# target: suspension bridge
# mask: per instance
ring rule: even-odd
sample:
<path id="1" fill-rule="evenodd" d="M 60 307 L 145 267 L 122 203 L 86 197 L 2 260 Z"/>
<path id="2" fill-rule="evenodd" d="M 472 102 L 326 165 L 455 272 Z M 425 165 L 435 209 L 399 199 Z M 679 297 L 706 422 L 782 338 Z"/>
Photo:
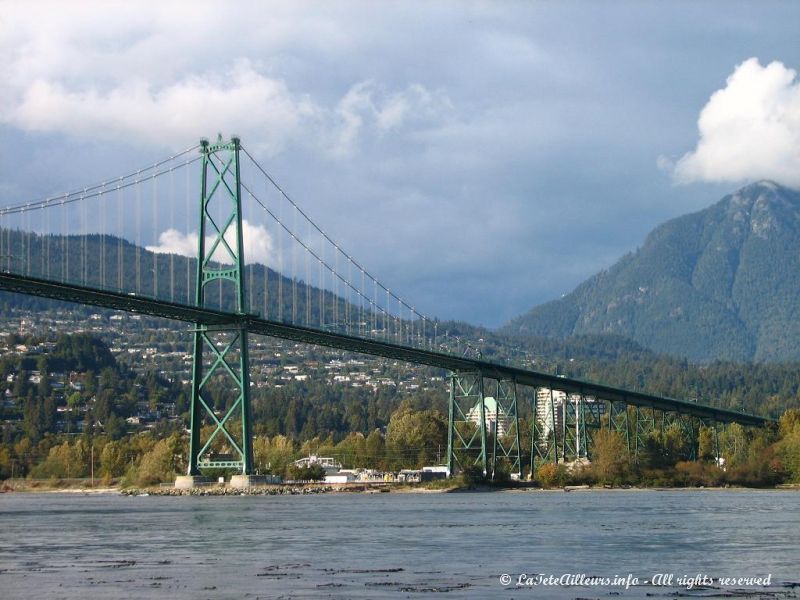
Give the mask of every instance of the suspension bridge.
<path id="1" fill-rule="evenodd" d="M 525 389 L 532 405 L 530 466 L 544 462 L 567 462 L 591 456 L 592 432 L 604 426 L 621 433 L 633 454 L 641 449 L 647 436 L 664 427 L 678 427 L 695 449 L 701 426 L 717 429 L 731 422 L 759 428 L 771 420 L 688 401 L 578 380 L 491 361 L 442 345 L 437 320 L 426 316 L 381 281 L 312 220 L 241 143 L 240 139 L 201 143 L 136 171 L 69 192 L 0 208 L 0 290 L 183 321 L 193 325 L 193 354 L 188 478 L 198 477 L 208 469 L 234 469 L 246 484 L 255 476 L 252 459 L 248 335 L 263 335 L 440 368 L 449 372 L 450 386 L 447 464 L 450 474 L 475 466 L 492 478 L 499 469 L 520 477 L 523 467 L 518 405 Z M 209 386 L 223 381 L 228 398 L 212 401 Z"/>

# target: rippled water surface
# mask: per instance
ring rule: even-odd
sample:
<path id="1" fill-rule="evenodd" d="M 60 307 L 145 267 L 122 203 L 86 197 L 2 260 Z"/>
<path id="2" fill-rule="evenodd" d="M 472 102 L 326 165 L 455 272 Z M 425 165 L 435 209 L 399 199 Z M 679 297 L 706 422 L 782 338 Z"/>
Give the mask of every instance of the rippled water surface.
<path id="1" fill-rule="evenodd" d="M 687 585 L 657 586 L 645 583 L 655 575 L 727 577 L 772 576 L 771 588 L 744 588 L 767 595 L 745 597 L 796 598 L 800 587 L 800 493 L 788 491 L 599 491 L 595 492 L 509 492 L 437 494 L 332 494 L 307 496 L 173 497 L 61 494 L 0 494 L 0 598 L 90 599 L 95 598 L 651 598 L 739 596 L 735 585 L 687 590 Z M 520 574 L 560 577 L 565 574 L 627 579 L 629 575 L 641 579 L 639 586 L 517 586 Z M 512 579 L 507 586 L 500 582 L 504 573 Z"/>

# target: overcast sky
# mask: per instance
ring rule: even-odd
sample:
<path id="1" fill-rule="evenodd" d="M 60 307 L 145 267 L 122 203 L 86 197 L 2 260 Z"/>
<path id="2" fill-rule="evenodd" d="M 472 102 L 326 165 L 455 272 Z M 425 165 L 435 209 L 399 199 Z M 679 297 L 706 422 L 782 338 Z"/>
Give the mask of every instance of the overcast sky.
<path id="1" fill-rule="evenodd" d="M 218 133 L 237 133 L 288 192 L 327 231 L 383 281 L 429 315 L 496 326 L 539 303 L 558 297 L 642 243 L 648 231 L 668 218 L 704 208 L 748 181 L 766 178 L 800 188 L 800 45 L 797 38 L 800 4 L 793 2 L 292 2 L 96 2 L 0 2 L 0 134 L 0 205 L 12 204 L 80 186 L 140 166 Z"/>

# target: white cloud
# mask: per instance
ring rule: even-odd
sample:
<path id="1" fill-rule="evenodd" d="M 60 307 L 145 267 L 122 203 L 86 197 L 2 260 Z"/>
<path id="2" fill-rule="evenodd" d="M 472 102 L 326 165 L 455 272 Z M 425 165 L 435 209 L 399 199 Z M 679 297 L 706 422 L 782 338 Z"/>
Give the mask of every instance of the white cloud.
<path id="1" fill-rule="evenodd" d="M 273 244 L 271 236 L 263 225 L 252 225 L 244 218 L 242 223 L 244 254 L 247 263 L 260 263 L 266 265 L 272 265 L 273 251 Z M 174 254 L 191 257 L 197 257 L 198 235 L 196 231 L 185 234 L 171 228 L 159 234 L 158 245 L 145 247 L 149 251 L 162 254 Z M 232 260 L 227 252 L 220 246 L 215 253 L 214 259 L 226 264 L 231 264 Z M 224 239 L 235 249 L 236 237 L 235 227 L 230 227 Z M 206 248 L 209 249 L 214 240 L 214 236 L 206 236 Z"/>
<path id="2" fill-rule="evenodd" d="M 58 81 L 39 79 L 27 86 L 18 104 L 4 119 L 11 124 L 30 131 L 60 132 L 82 137 L 128 138 L 148 143 L 178 147 L 198 137 L 198 132 L 246 133 L 257 138 L 268 153 L 273 154 L 280 150 L 289 138 L 295 137 L 305 121 L 315 118 L 318 109 L 307 97 L 290 93 L 284 82 L 266 77 L 257 72 L 248 60 L 239 60 L 228 72 L 191 75 L 156 90 L 146 80 L 140 79 L 122 83 L 106 91 L 93 86 L 73 90 Z"/>
<path id="3" fill-rule="evenodd" d="M 197 232 L 193 232 L 185 234 L 175 229 L 170 228 L 160 234 L 158 240 L 158 245 L 152 246 L 145 246 L 148 251 L 161 254 L 173 254 L 190 257 L 196 257 L 198 246 L 198 237 Z"/>
<path id="4" fill-rule="evenodd" d="M 796 71 L 777 61 L 763 67 L 755 57 L 739 65 L 727 80 L 725 88 L 716 91 L 701 112 L 698 123 L 700 138 L 695 150 L 684 155 L 676 164 L 674 174 L 679 182 L 705 181 L 720 182 L 737 182 L 761 179 L 770 179 L 787 186 L 800 187 L 800 82 L 796 81 Z"/>
<path id="5" fill-rule="evenodd" d="M 334 125 L 331 130 L 328 148 L 329 154 L 335 157 L 346 157 L 352 154 L 364 129 L 375 131 L 380 135 L 408 126 L 416 130 L 427 130 L 434 126 L 443 124 L 453 109 L 453 105 L 447 95 L 441 91 L 432 92 L 419 84 L 412 84 L 398 92 L 389 92 L 371 79 L 353 85 L 337 105 L 333 112 Z"/>
<path id="6" fill-rule="evenodd" d="M 30 6 L 4 4 L 0 24 L 0 54 L 4 62 L 4 77 L 0 79 L 0 122 L 27 131 L 64 134 L 83 139 L 125 140 L 136 144 L 180 149 L 205 136 L 239 134 L 257 153 L 273 156 L 293 144 L 333 157 L 351 155 L 368 134 L 379 136 L 402 127 L 427 127 L 450 104 L 444 94 L 430 92 L 420 84 L 395 83 L 390 87 L 357 77 L 346 83 L 344 94 L 329 94 L 312 80 L 304 84 L 288 80 L 296 68 L 282 68 L 287 48 L 301 47 L 333 56 L 353 43 L 335 14 L 309 9 L 301 3 L 278 3 L 265 12 L 259 2 L 243 2 L 235 13 L 219 3 L 198 1 L 190 5 L 179 2 L 155 3 L 146 10 L 126 3 L 87 1 L 70 4 L 43 1 Z"/>

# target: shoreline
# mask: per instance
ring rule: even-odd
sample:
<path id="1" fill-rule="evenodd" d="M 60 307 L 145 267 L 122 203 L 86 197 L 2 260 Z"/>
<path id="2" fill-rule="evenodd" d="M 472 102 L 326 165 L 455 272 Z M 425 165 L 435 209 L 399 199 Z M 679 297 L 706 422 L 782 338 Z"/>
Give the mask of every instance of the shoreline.
<path id="1" fill-rule="evenodd" d="M 547 488 L 524 484 L 512 486 L 490 485 L 458 485 L 431 487 L 415 484 L 388 485 L 384 484 L 372 485 L 368 483 L 333 484 L 271 484 L 246 488 L 236 488 L 225 485 L 200 486 L 190 489 L 179 489 L 169 486 L 153 486 L 126 488 L 116 486 L 82 487 L 60 487 L 56 485 L 9 485 L 5 482 L 0 488 L 0 493 L 15 493 L 95 495 L 111 494 L 134 497 L 145 496 L 220 496 L 267 495 L 352 494 L 373 494 L 386 493 L 415 494 L 448 493 L 495 493 L 500 492 L 519 493 L 626 492 L 667 492 L 671 491 L 688 492 L 749 491 L 800 491 L 800 484 L 784 484 L 767 488 L 734 486 L 724 487 L 645 487 L 629 486 L 617 487 L 595 486 L 570 486 Z"/>

